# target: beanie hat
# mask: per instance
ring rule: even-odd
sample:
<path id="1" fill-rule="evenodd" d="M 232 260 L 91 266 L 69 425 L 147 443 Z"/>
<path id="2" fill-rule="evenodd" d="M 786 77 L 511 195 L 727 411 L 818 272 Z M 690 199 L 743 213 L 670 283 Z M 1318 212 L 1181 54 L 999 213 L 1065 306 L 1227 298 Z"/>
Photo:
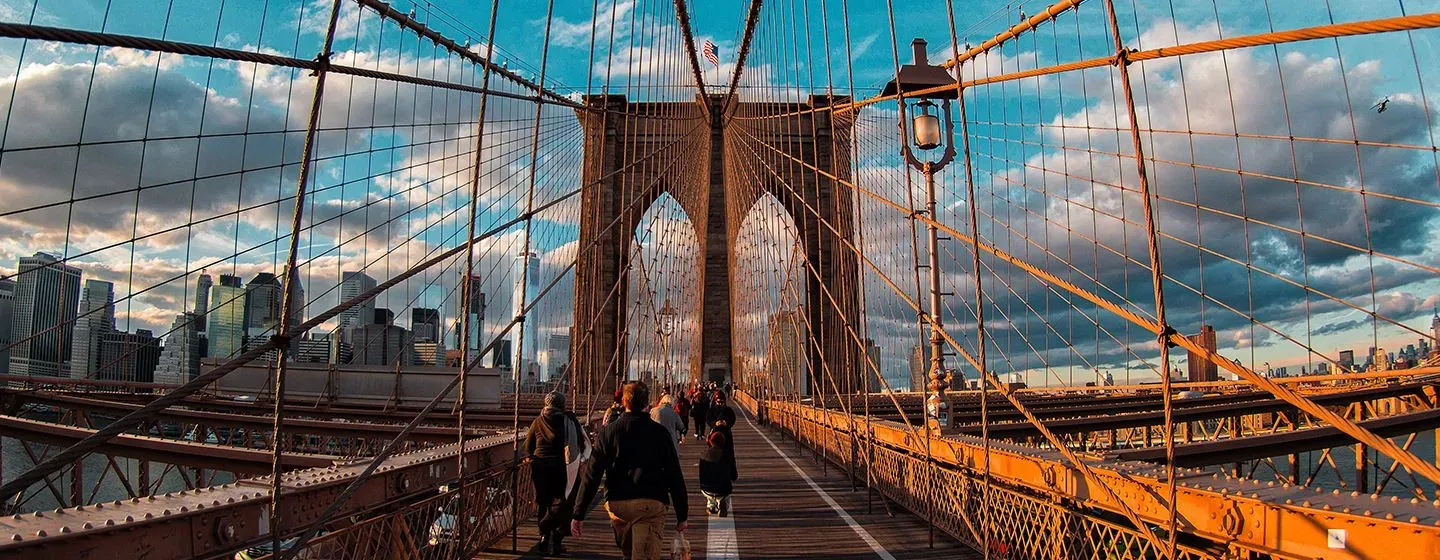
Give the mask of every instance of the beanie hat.
<path id="1" fill-rule="evenodd" d="M 560 410 L 564 410 L 566 406 L 566 397 L 564 393 L 557 391 L 552 391 L 546 395 L 544 401 L 545 407 Z"/>

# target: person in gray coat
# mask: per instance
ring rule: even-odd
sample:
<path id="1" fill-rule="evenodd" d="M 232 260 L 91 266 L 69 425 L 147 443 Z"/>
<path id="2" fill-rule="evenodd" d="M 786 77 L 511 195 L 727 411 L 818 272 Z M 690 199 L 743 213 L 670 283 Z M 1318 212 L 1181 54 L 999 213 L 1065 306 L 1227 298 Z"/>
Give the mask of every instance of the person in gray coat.
<path id="1" fill-rule="evenodd" d="M 679 446 L 682 442 L 681 435 L 685 429 L 685 423 L 674 409 L 672 398 L 669 394 L 663 394 L 657 404 L 651 409 L 650 413 L 652 420 L 664 427 L 670 434 L 672 443 L 676 444 L 675 448 L 678 456 Z"/>

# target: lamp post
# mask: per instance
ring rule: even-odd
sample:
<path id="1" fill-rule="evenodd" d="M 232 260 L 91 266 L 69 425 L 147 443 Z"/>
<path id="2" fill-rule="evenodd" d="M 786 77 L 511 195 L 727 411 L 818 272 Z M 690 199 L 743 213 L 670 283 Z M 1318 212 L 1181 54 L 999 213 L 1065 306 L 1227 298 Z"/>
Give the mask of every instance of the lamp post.
<path id="1" fill-rule="evenodd" d="M 942 426 L 948 425 L 948 408 L 944 394 L 948 386 L 944 364 L 944 341 L 941 332 L 943 328 L 938 250 L 939 231 L 935 223 L 938 219 L 934 176 L 955 158 L 956 152 L 953 140 L 953 122 L 951 114 L 951 100 L 958 96 L 954 89 L 938 92 L 922 93 L 937 86 L 952 85 L 956 82 L 944 69 L 928 64 L 925 40 L 917 38 L 912 41 L 913 64 L 903 66 L 895 79 L 886 85 L 882 95 L 898 95 L 901 103 L 900 148 L 906 163 L 924 175 L 926 186 L 925 214 L 933 221 L 927 224 L 927 241 L 929 256 L 930 299 L 929 303 L 931 359 L 928 385 L 927 414 Z M 932 160 L 925 158 L 925 153 L 940 149 L 939 158 Z M 907 121 L 912 124 L 908 130 L 905 125 Z"/>
<path id="2" fill-rule="evenodd" d="M 672 364 L 670 356 L 669 338 L 674 332 L 677 313 L 670 303 L 668 296 L 664 301 L 661 309 L 658 313 L 660 333 L 662 337 L 662 350 L 665 354 L 664 361 L 665 368 L 664 377 L 664 382 L 667 387 L 672 383 Z"/>

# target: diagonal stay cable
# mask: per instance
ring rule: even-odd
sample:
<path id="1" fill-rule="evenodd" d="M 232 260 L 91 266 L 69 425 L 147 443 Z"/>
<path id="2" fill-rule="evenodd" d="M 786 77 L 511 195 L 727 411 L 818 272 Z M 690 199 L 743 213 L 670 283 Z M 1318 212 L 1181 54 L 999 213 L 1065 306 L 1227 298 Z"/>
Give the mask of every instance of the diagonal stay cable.
<path id="1" fill-rule="evenodd" d="M 1119 510 L 1157 549 L 1165 550 L 1164 545 L 1143 519 L 1104 482 L 1047 427 L 1034 414 L 1018 397 L 1014 391 L 1001 382 L 996 374 L 986 368 L 933 318 L 927 314 L 922 313 L 919 304 L 891 281 L 876 265 L 848 240 L 841 238 L 842 243 L 878 272 L 886 282 L 907 305 L 915 310 L 923 322 L 928 324 L 962 357 L 980 372 L 1006 399 L 1018 411 L 1081 473 L 1082 477 L 1100 489 Z M 808 210 L 817 214 L 817 220 L 839 236 L 839 232 L 815 211 L 806 206 Z M 792 156 L 756 138 L 757 142 L 788 157 Z M 928 453 L 933 442 L 945 440 L 927 438 L 919 441 L 924 441 Z M 833 181 L 840 182 L 844 181 L 821 170 Z M 959 233 L 946 232 L 960 239 Z"/>
<path id="2" fill-rule="evenodd" d="M 437 407 L 441 400 L 460 384 L 463 375 L 456 375 L 426 406 L 411 419 L 401 431 L 373 458 L 362 473 L 358 475 L 310 525 L 301 538 L 279 555 L 276 560 L 284 560 L 303 548 L 304 544 L 315 536 L 315 531 L 335 515 L 343 504 L 350 499 L 359 488 L 425 418 Z M 536 296 L 534 300 L 525 305 L 487 345 L 477 353 L 473 361 L 469 362 L 464 369 L 465 374 L 480 364 L 484 356 L 537 306 L 577 265 L 580 260 L 580 252 L 577 257 L 555 276 Z M 585 252 L 593 251 L 604 234 L 626 219 L 628 213 L 619 213 L 589 247 L 583 248 Z M 650 182 L 646 190 L 652 190 L 661 183 L 662 173 Z M 626 208 L 632 210 L 645 197 L 635 197 Z M 516 429 L 511 435 L 518 441 L 520 432 Z M 671 158 L 671 165 L 679 158 Z"/>
<path id="3" fill-rule="evenodd" d="M 1302 395 L 1214 352 L 1205 348 L 1174 331 L 1164 332 L 1158 324 L 1072 283 L 1052 275 L 990 244 L 974 240 L 968 235 L 926 216 L 916 218 L 934 225 L 946 234 L 980 249 L 1042 280 L 1053 284 L 1161 337 L 1169 344 L 1182 347 L 1196 354 L 1201 359 L 1218 365 L 1298 408 L 1323 420 L 1360 442 L 1372 447 L 1417 473 L 1433 481 L 1440 482 L 1440 469 L 1390 441 L 1314 402 Z M 873 198 L 903 214 L 910 214 L 903 207 L 850 181 L 821 170 L 826 177 L 859 193 Z M 761 141 L 769 149 L 807 166 L 814 166 Z"/>
<path id="4" fill-rule="evenodd" d="M 0 487 L 0 497 L 7 498 L 14 495 L 85 455 L 117 436 L 151 418 L 159 411 L 174 405 L 231 372 L 281 345 L 277 338 L 273 337 L 268 341 L 221 364 L 210 372 L 197 377 L 121 418 L 70 446 L 55 456 L 32 467 Z M 464 251 L 467 245 L 462 244 L 416 265 L 410 269 L 306 321 L 294 329 L 292 337 L 301 334 L 338 315 L 343 311 L 360 304 L 411 277 Z M 478 241 L 497 235 L 529 218 L 564 202 L 590 188 L 597 187 L 606 179 L 654 157 L 670 145 L 658 147 L 649 154 L 556 199 L 498 225 L 477 236 Z"/>

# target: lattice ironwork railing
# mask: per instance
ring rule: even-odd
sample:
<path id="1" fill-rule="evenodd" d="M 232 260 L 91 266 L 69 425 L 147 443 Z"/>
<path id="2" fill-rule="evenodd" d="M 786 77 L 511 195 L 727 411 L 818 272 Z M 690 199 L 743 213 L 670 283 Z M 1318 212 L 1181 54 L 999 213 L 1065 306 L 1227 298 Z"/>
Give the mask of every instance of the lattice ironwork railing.
<path id="1" fill-rule="evenodd" d="M 445 488 L 433 497 L 407 504 L 402 508 L 311 539 L 295 552 L 297 558 L 470 558 L 512 534 L 517 523 L 528 518 L 534 509 L 535 499 L 528 462 L 493 468 L 482 472 L 459 488 Z M 267 554 L 262 558 L 276 558 L 274 554 Z"/>
<path id="2" fill-rule="evenodd" d="M 977 550 L 988 548 L 993 558 L 1097 558 L 1165 558 L 1167 553 L 1114 513 L 1083 507 L 1063 493 L 1014 487 L 991 480 L 988 500 L 983 498 L 986 487 L 982 472 L 943 461 L 927 460 L 920 447 L 902 447 L 869 431 L 865 419 L 781 402 L 761 402 L 740 391 L 735 402 L 817 453 L 817 459 L 831 461 L 897 505 L 929 520 L 934 526 Z M 1225 555 L 1230 544 L 1185 535 L 1177 547 L 1177 557 L 1189 559 L 1215 558 Z"/>

